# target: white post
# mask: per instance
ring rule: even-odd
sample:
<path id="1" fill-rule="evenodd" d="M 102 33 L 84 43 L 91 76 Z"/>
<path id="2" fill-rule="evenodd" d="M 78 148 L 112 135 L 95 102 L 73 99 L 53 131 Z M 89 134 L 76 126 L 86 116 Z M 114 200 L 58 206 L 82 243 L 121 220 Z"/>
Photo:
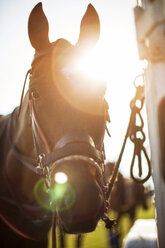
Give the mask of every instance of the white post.
<path id="1" fill-rule="evenodd" d="M 165 182 L 162 176 L 162 166 L 165 166 L 165 164 L 162 164 L 161 157 L 161 141 L 159 123 L 159 108 L 161 101 L 165 96 L 165 61 L 160 63 L 153 63 L 149 64 L 147 69 L 145 73 L 146 81 L 145 79 L 146 99 L 147 113 L 148 121 L 149 135 L 150 139 L 151 155 L 151 165 L 153 169 L 153 176 L 155 191 L 156 218 L 158 230 L 158 242 L 160 248 L 165 248 Z M 164 126 L 164 132 L 165 130 L 165 124 Z M 165 115 L 165 110 L 164 113 Z"/>
<path id="2" fill-rule="evenodd" d="M 137 37 L 138 46 L 140 59 L 144 59 L 148 60 L 148 66 L 145 72 L 145 91 L 148 123 L 149 133 L 151 152 L 151 164 L 153 172 L 153 176 L 155 191 L 156 219 L 157 223 L 158 237 L 158 244 L 159 248 L 165 248 L 165 0 L 145 0 L 143 8 L 139 7 L 135 7 L 135 18 Z"/>

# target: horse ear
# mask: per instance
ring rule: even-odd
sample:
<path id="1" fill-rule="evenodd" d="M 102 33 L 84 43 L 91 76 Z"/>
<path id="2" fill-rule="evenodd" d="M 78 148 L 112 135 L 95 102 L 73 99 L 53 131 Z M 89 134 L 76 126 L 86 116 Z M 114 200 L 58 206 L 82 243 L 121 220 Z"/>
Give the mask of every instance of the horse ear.
<path id="1" fill-rule="evenodd" d="M 48 21 L 43 11 L 42 7 L 42 3 L 40 2 L 34 7 L 30 14 L 28 24 L 28 31 L 29 37 L 31 44 L 36 50 L 40 50 L 45 48 L 48 46 L 49 42 L 48 34 L 49 30 L 49 26 Z"/>
<path id="2" fill-rule="evenodd" d="M 76 45 L 84 50 L 90 50 L 97 42 L 99 38 L 100 34 L 100 22 L 99 17 L 94 7 L 90 4 L 89 4 L 85 13 L 81 21 L 79 39 Z"/>

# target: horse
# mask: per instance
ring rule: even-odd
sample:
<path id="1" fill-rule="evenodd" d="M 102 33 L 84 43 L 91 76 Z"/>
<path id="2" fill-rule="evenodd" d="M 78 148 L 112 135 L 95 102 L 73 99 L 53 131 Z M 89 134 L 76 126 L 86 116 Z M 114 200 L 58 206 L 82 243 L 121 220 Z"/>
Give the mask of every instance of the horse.
<path id="1" fill-rule="evenodd" d="M 146 210 L 148 209 L 148 205 L 147 201 L 149 197 L 149 193 L 142 184 L 136 182 L 131 178 L 124 178 L 124 177 L 121 172 L 118 172 L 118 175 L 116 181 L 112 190 L 112 193 L 110 199 L 110 209 L 114 210 L 117 214 L 117 218 L 116 221 L 118 224 L 123 215 L 127 214 L 129 217 L 131 222 L 131 226 L 134 223 L 136 210 L 138 206 L 142 206 L 142 208 Z M 109 174 L 113 174 L 112 173 L 115 163 L 111 162 L 108 162 L 105 167 L 105 175 L 104 173 L 105 180 L 107 180 L 106 178 L 109 178 Z"/>
<path id="2" fill-rule="evenodd" d="M 81 21 L 79 38 L 75 45 L 64 39 L 59 39 L 54 42 L 49 42 L 49 24 L 42 7 L 42 3 L 38 3 L 31 11 L 28 22 L 28 33 L 30 42 L 35 51 L 34 57 L 31 68 L 26 75 L 25 84 L 29 76 L 29 88 L 25 95 L 23 89 L 20 105 L 14 109 L 12 113 L 0 117 L 0 164 L 1 168 L 0 179 L 0 244 L 1 248 L 12 247 L 46 247 L 48 240 L 48 232 L 53 224 L 53 233 L 55 233 L 55 225 L 58 224 L 61 233 L 78 234 L 92 232 L 96 227 L 99 220 L 105 215 L 106 207 L 105 187 L 103 177 L 105 156 L 104 149 L 104 136 L 108 119 L 108 106 L 105 99 L 106 85 L 85 76 L 76 67 L 79 60 L 90 52 L 97 42 L 100 34 L 100 24 L 99 17 L 94 7 L 90 3 Z M 63 173 L 68 181 L 62 184 L 56 180 L 57 173 Z"/>

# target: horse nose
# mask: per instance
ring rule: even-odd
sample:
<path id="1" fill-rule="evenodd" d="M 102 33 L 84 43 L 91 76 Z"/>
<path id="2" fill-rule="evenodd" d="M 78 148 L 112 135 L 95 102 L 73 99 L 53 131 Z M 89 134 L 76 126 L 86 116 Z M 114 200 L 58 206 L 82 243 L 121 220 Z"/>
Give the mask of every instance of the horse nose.
<path id="1" fill-rule="evenodd" d="M 80 182 L 78 187 L 76 187 L 76 191 L 77 195 L 75 204 L 74 209 L 75 213 L 77 213 L 80 211 L 81 211 L 81 215 L 85 217 L 85 216 L 89 215 L 90 216 L 96 216 L 100 209 L 103 202 L 102 192 L 101 192 L 100 188 L 95 182 L 91 181 L 86 182 L 86 181 L 82 183 Z"/>
<path id="2" fill-rule="evenodd" d="M 83 180 L 80 179 L 78 183 L 73 182 L 71 183 L 67 182 L 66 184 L 59 184 L 55 186 L 55 192 L 54 190 L 55 196 L 55 204 L 58 211 L 63 212 L 61 211 L 66 210 L 70 209 L 76 214 L 80 212 L 81 212 L 82 217 L 86 215 L 86 213 L 93 214 L 97 213 L 98 209 L 99 209 L 103 202 L 102 192 L 99 186 L 94 182 L 87 181 Z"/>
<path id="3" fill-rule="evenodd" d="M 68 233 L 84 233 L 93 231 L 96 227 L 98 221 L 102 215 L 104 211 L 104 205 L 103 196 L 100 188 L 94 183 L 90 182 L 86 182 L 82 183 L 80 179 L 80 181 L 78 185 L 73 185 L 67 189 L 63 197 L 59 203 L 59 206 L 57 203 L 57 210 L 59 219 L 59 223 L 60 223 L 63 230 Z"/>
<path id="4" fill-rule="evenodd" d="M 76 159 L 77 160 L 72 159 L 68 160 L 62 161 L 59 165 L 55 167 L 55 170 L 52 170 L 52 179 L 56 173 L 60 171 L 65 173 L 67 176 L 67 182 L 61 185 L 55 184 L 55 188 L 59 190 L 54 193 L 56 198 L 55 203 L 55 208 L 57 213 L 58 219 L 59 224 L 64 231 L 68 233 L 82 233 L 89 232 L 94 230 L 96 226 L 98 221 L 103 214 L 104 210 L 104 197 L 103 192 L 99 183 L 98 184 L 96 173 L 90 168 L 96 168 L 92 165 L 89 165 L 88 160 Z M 53 179 L 52 184 L 53 186 Z"/>

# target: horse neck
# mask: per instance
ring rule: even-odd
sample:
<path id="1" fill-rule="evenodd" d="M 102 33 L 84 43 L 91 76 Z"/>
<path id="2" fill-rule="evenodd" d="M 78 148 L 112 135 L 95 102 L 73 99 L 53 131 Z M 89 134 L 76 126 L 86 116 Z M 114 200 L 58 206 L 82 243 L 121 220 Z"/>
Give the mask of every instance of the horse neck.
<path id="1" fill-rule="evenodd" d="M 6 171 L 9 181 L 10 187 L 15 193 L 18 198 L 18 199 L 22 199 L 27 203 L 32 203 L 32 205 L 35 201 L 33 194 L 33 188 L 36 182 L 39 178 L 39 176 L 29 169 L 25 167 L 22 163 L 12 151 L 12 149 L 10 149 L 6 161 Z M 33 146 L 32 133 L 30 122 L 29 109 L 29 98 L 28 93 L 27 93 L 23 102 L 19 116 L 17 116 L 17 122 L 12 127 L 12 132 L 14 135 L 12 138 L 12 142 L 16 147 L 16 148 L 20 153 L 21 154 L 31 158 L 34 158 Z"/>

